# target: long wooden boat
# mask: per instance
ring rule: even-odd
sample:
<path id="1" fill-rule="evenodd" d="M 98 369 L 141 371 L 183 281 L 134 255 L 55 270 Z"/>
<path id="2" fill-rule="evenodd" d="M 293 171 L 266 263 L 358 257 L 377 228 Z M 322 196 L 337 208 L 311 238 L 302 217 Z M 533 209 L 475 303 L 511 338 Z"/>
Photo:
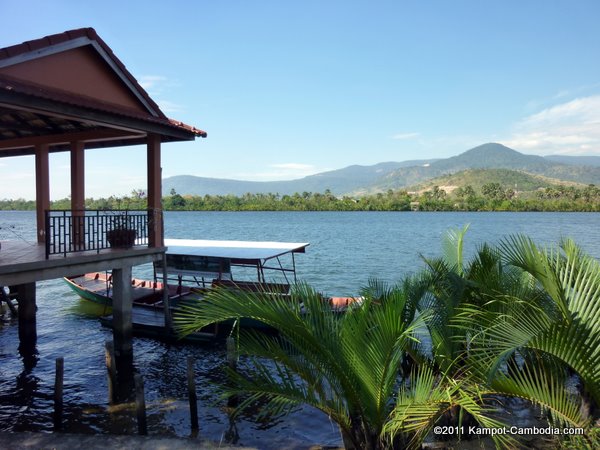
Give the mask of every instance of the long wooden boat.
<path id="1" fill-rule="evenodd" d="M 132 321 L 134 333 L 169 340 L 173 339 L 167 315 L 176 310 L 177 301 L 192 297 L 199 298 L 206 290 L 221 287 L 272 293 L 276 295 L 287 295 L 290 290 L 290 284 L 297 283 L 296 274 L 295 254 L 306 252 L 307 243 L 166 239 L 166 268 L 156 265 L 154 269 L 156 279 L 167 279 L 169 305 L 163 305 L 163 283 L 159 281 L 132 279 L 133 308 Z M 84 299 L 108 306 L 112 306 L 112 286 L 110 274 L 90 273 L 64 279 L 70 288 Z M 357 299 L 350 297 L 333 297 L 328 299 L 331 307 L 337 311 L 343 311 Z M 193 340 L 203 340 L 217 336 L 217 332 L 202 333 L 189 337 Z M 242 326 L 263 326 L 252 321 L 245 321 Z M 110 325 L 112 318 L 108 316 L 102 319 L 104 324 Z"/>
<path id="2" fill-rule="evenodd" d="M 101 305 L 112 306 L 112 276 L 107 272 L 95 272 L 74 276 L 63 278 L 68 286 L 77 294 L 82 298 Z M 155 281 L 136 279 L 132 279 L 132 299 L 134 304 L 161 306 L 163 299 L 163 283 Z M 168 285 L 170 299 L 175 299 L 190 294 L 191 288 L 187 286 Z"/>

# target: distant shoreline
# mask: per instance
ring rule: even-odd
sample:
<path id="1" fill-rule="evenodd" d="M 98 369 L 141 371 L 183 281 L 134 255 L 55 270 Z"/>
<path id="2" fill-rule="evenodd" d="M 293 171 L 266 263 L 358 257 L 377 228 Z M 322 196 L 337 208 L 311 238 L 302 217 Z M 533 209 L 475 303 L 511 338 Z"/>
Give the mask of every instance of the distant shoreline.
<path id="1" fill-rule="evenodd" d="M 416 193 L 403 190 L 390 190 L 386 192 L 355 197 L 335 195 L 328 190 L 323 193 L 312 193 L 306 192 L 289 195 L 272 194 L 246 194 L 242 196 L 226 195 L 181 195 L 173 191 L 162 199 L 164 211 L 365 211 L 422 211 L 475 212 L 480 211 L 509 212 L 600 212 L 600 188 L 590 184 L 584 188 L 569 186 L 551 187 L 528 191 L 519 192 L 496 183 L 487 183 L 478 192 L 470 185 L 455 189 L 448 193 L 437 185 L 428 190 Z M 129 197 L 87 198 L 84 206 L 89 210 L 144 210 L 148 208 L 144 191 L 134 191 Z M 16 211 L 35 210 L 35 200 L 11 199 L 0 200 L 0 210 L 11 210 Z M 71 200 L 66 198 L 50 202 L 52 210 L 71 210 Z"/>

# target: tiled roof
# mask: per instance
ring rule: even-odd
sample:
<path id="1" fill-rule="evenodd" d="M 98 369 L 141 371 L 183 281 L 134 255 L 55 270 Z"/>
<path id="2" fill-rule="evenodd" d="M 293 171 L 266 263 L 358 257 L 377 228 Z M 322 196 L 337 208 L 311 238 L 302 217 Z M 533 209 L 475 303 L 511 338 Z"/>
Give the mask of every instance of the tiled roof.
<path id="1" fill-rule="evenodd" d="M 110 103 L 103 102 L 93 98 L 77 95 L 64 91 L 39 85 L 29 82 L 25 82 L 12 77 L 0 74 L 0 90 L 3 90 L 64 104 L 117 115 L 186 130 L 200 137 L 206 137 L 207 133 L 204 131 L 176 120 L 165 117 L 155 117 L 149 114 L 142 114 L 137 110 L 128 108 Z"/>
<path id="2" fill-rule="evenodd" d="M 42 53 L 45 49 L 79 39 L 85 39 L 97 43 L 111 61 L 118 69 L 122 75 L 126 77 L 130 84 L 152 109 L 155 115 L 150 111 L 146 114 L 121 106 L 61 90 L 35 84 L 4 75 L 0 75 L 0 89 L 14 92 L 65 104 L 146 121 L 180 129 L 190 132 L 197 136 L 206 137 L 206 132 L 176 120 L 170 119 L 165 115 L 119 59 L 115 55 L 107 44 L 101 39 L 93 28 L 82 28 L 48 36 L 0 49 L 0 62 L 13 58 L 28 54 Z"/>

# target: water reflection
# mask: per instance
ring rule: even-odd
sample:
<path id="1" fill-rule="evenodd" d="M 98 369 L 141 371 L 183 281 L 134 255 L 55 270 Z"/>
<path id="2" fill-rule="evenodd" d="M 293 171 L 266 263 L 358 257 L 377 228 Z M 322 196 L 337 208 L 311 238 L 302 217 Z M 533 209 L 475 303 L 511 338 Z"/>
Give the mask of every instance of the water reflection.
<path id="1" fill-rule="evenodd" d="M 542 242 L 555 242 L 562 236 L 574 236 L 592 256 L 600 257 L 600 214 L 570 214 L 406 213 L 165 213 L 166 236 L 193 239 L 231 239 L 312 242 L 306 254 L 296 258 L 299 276 L 322 291 L 340 295 L 354 295 L 371 274 L 392 283 L 420 267 L 419 253 L 432 256 L 440 253 L 440 237 L 446 229 L 470 223 L 466 253 L 485 241 L 496 242 L 506 233 L 523 232 Z M 63 427 L 65 432 L 137 434 L 137 426 L 134 411 L 129 403 L 109 408 L 104 342 L 112 339 L 112 332 L 100 325 L 98 316 L 110 313 L 110 309 L 78 299 L 60 279 L 38 284 L 37 341 L 33 347 L 19 349 L 18 321 L 4 319 L 0 325 L 0 431 L 51 431 L 55 361 L 57 357 L 65 357 L 64 402 Z M 266 449 L 289 448 L 306 448 L 315 443 L 334 446 L 340 444 L 339 429 L 326 416 L 308 407 L 299 407 L 289 416 L 259 420 L 255 411 L 232 418 L 224 402 L 219 399 L 217 385 L 224 381 L 225 349 L 215 345 L 195 346 L 163 343 L 136 337 L 133 344 L 133 366 L 144 378 L 149 433 L 187 437 L 191 435 L 186 383 L 187 356 L 194 356 L 201 438 Z M 4 223 L 20 223 L 22 229 L 35 231 L 35 212 L 9 213 L 0 211 L 0 221 Z M 151 268 L 140 267 L 142 278 L 151 275 Z"/>

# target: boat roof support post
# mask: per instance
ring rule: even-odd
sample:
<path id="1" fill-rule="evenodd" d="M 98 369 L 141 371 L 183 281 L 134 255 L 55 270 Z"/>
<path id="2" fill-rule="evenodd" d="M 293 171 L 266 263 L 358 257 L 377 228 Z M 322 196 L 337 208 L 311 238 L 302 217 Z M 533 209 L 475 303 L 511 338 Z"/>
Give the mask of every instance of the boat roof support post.
<path id="1" fill-rule="evenodd" d="M 295 256 L 293 252 L 292 253 L 292 262 L 293 272 L 294 280 L 294 284 L 297 284 L 297 276 L 296 271 Z"/>
<path id="2" fill-rule="evenodd" d="M 46 235 L 45 212 L 50 209 L 49 178 L 49 148 L 48 144 L 38 144 L 35 149 L 36 192 L 36 212 L 37 234 L 37 242 L 41 244 L 46 242 Z"/>
<path id="3" fill-rule="evenodd" d="M 148 241 L 149 247 L 160 247 L 164 246 L 163 220 L 162 211 L 162 197 L 161 166 L 161 137 L 156 134 L 148 134 L 147 139 L 147 193 L 149 221 L 148 228 Z"/>
<path id="4" fill-rule="evenodd" d="M 172 330 L 172 319 L 170 307 L 169 296 L 168 280 L 167 261 L 166 253 L 163 253 L 162 258 L 162 270 L 163 296 L 163 300 L 165 323 L 164 322 L 166 334 L 170 334 Z"/>

